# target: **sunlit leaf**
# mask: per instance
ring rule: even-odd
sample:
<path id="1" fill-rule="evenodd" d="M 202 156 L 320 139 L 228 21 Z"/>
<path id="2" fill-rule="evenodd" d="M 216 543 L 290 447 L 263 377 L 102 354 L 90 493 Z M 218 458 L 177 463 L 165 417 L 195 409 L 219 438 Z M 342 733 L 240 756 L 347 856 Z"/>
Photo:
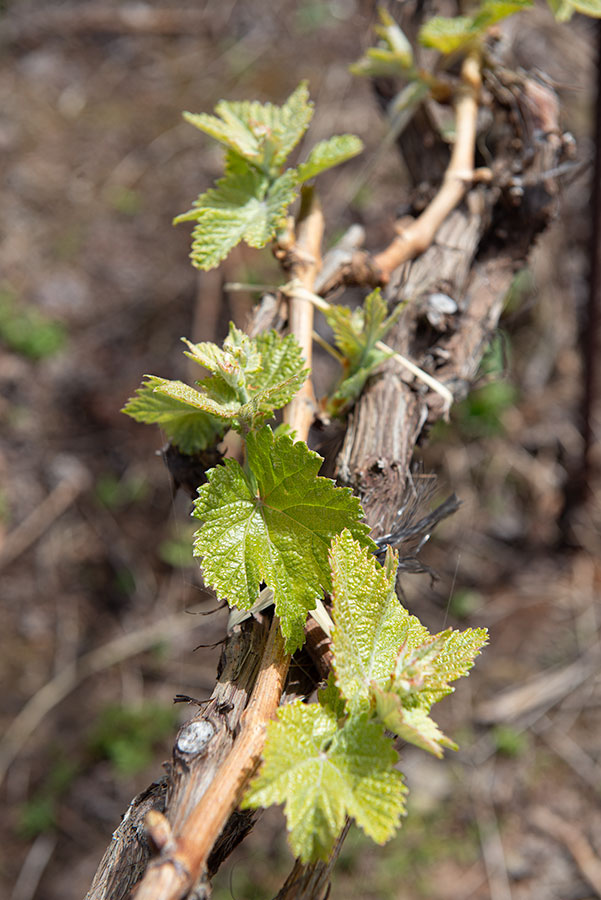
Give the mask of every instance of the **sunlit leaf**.
<path id="1" fill-rule="evenodd" d="M 216 185 L 198 198 L 193 209 L 175 219 L 175 223 L 195 220 L 191 257 L 193 264 L 198 268 L 207 270 L 218 265 L 242 239 L 251 247 L 263 247 L 274 238 L 278 228 L 285 223 L 287 208 L 297 195 L 297 180 L 294 170 L 290 170 L 274 180 L 248 165 L 245 170 L 228 172 Z"/>
<path id="2" fill-rule="evenodd" d="M 401 643 L 405 641 L 413 647 L 429 636 L 427 629 L 401 606 L 395 592 L 397 556 L 390 550 L 386 566 L 382 567 L 366 548 L 362 548 L 346 530 L 332 542 L 330 557 L 332 575 L 333 617 L 336 625 L 332 633 L 332 646 L 337 684 L 353 710 L 368 704 L 372 682 L 383 682 L 392 675 Z"/>
<path id="3" fill-rule="evenodd" d="M 298 701 L 280 708 L 277 721 L 269 724 L 263 763 L 245 798 L 243 806 L 250 807 L 284 804 L 292 851 L 304 862 L 327 859 L 347 816 L 352 816 L 365 833 L 378 843 L 383 843 L 393 835 L 404 812 L 405 787 L 400 773 L 393 768 L 398 757 L 389 738 L 384 735 L 382 725 L 363 716 L 354 717 L 338 729 L 336 717 L 318 704 L 306 704 Z"/>
<path id="4" fill-rule="evenodd" d="M 463 47 L 474 39 L 473 24 L 473 18 L 468 16 L 458 16 L 451 18 L 439 16 L 434 16 L 425 23 L 420 29 L 418 37 L 420 43 L 424 46 L 435 49 L 444 54 L 449 54 Z"/>
<path id="5" fill-rule="evenodd" d="M 252 479 L 234 459 L 208 472 L 208 483 L 200 488 L 194 514 L 203 523 L 196 536 L 195 553 L 201 556 L 205 581 L 232 605 L 248 610 L 256 602 L 263 582 L 274 591 L 276 609 L 290 651 L 304 642 L 303 628 L 307 612 L 315 607 L 315 599 L 330 590 L 331 582 L 328 560 L 328 549 L 332 538 L 346 528 L 365 546 L 373 549 L 359 501 L 349 489 L 336 487 L 330 479 L 317 476 L 323 459 L 300 442 L 295 443 L 286 435 L 275 438 L 270 428 L 247 434 L 247 463 Z"/>
<path id="6" fill-rule="evenodd" d="M 585 15 L 596 18 L 601 18 L 601 0 L 567 0 L 568 3 L 578 12 Z"/>
<path id="7" fill-rule="evenodd" d="M 223 435 L 225 428 L 223 422 L 197 407 L 192 406 L 186 401 L 161 393 L 157 389 L 167 384 L 166 380 L 153 376 L 146 376 L 147 380 L 137 391 L 135 396 L 128 400 L 122 411 L 138 422 L 161 425 L 171 442 L 177 446 L 183 453 L 190 454 L 203 450 L 219 441 Z"/>
<path id="8" fill-rule="evenodd" d="M 363 143 L 359 138 L 353 135 L 340 135 L 320 142 L 312 150 L 306 162 L 298 166 L 297 172 L 299 182 L 304 182 L 313 178 L 324 170 L 331 168 L 359 154 L 363 148 Z"/>

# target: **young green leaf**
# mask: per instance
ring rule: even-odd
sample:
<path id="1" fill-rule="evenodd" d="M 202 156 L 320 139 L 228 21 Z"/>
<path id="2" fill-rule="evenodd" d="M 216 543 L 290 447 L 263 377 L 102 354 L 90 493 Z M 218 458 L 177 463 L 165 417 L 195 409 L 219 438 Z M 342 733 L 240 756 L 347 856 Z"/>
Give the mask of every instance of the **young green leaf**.
<path id="1" fill-rule="evenodd" d="M 568 0 L 569 4 L 578 12 L 584 15 L 596 18 L 601 18 L 601 0 Z"/>
<path id="2" fill-rule="evenodd" d="M 185 119 L 227 147 L 225 176 L 212 188 L 199 196 L 189 211 L 176 217 L 174 223 L 195 222 L 191 258 L 194 266 L 202 270 L 216 267 L 240 241 L 244 240 L 249 246 L 259 248 L 271 241 L 285 222 L 288 207 L 295 199 L 302 182 L 360 152 L 362 145 L 359 139 L 350 135 L 343 135 L 317 145 L 306 162 L 299 169 L 289 168 L 281 172 L 287 157 L 300 140 L 308 127 L 313 113 L 306 83 L 302 82 L 281 107 L 269 103 L 221 101 L 216 107 L 216 116 L 186 113 Z"/>
<path id="3" fill-rule="evenodd" d="M 223 350 L 212 344 L 201 343 L 195 345 L 185 341 L 191 350 L 185 354 L 213 372 L 213 376 L 197 382 L 199 391 L 181 382 L 163 381 L 155 387 L 156 391 L 192 408 L 201 410 L 224 420 L 228 427 L 243 431 L 257 427 L 291 399 L 307 377 L 308 371 L 304 367 L 300 348 L 295 338 L 291 335 L 282 338 L 274 332 L 262 335 L 252 340 L 230 324 L 230 333 L 224 344 Z"/>
<path id="4" fill-rule="evenodd" d="M 414 76 L 414 68 L 413 51 L 410 43 L 404 33 L 388 11 L 380 6 L 379 13 L 382 24 L 375 27 L 375 31 L 380 39 L 378 46 L 369 48 L 361 59 L 350 67 L 350 71 L 354 74 L 371 77 L 386 76 L 402 76 L 406 78 Z"/>
<path id="5" fill-rule="evenodd" d="M 330 671 L 325 687 L 318 691 L 318 700 L 321 706 L 334 715 L 338 719 L 343 718 L 346 712 L 346 703 L 336 683 L 334 673 Z"/>
<path id="6" fill-rule="evenodd" d="M 488 632 L 486 628 L 467 629 L 460 631 L 448 631 L 440 636 L 447 635 L 439 652 L 430 664 L 430 671 L 420 691 L 420 703 L 429 707 L 454 690 L 449 683 L 463 676 L 467 676 L 481 650 L 488 643 Z"/>
<path id="7" fill-rule="evenodd" d="M 434 16 L 425 23 L 420 29 L 418 39 L 423 46 L 433 48 L 444 54 L 450 54 L 465 46 L 473 40 L 475 36 L 473 29 L 473 18 L 469 16 L 457 16 L 450 18 L 439 16 Z"/>
<path id="8" fill-rule="evenodd" d="M 436 16 L 427 21 L 420 29 L 418 39 L 422 45 L 433 48 L 446 55 L 454 52 L 482 39 L 491 26 L 509 16 L 532 6 L 532 0 L 485 0 L 473 16 L 458 16 L 451 18 Z"/>
<path id="9" fill-rule="evenodd" d="M 473 18 L 473 30 L 482 32 L 485 31 L 493 25 L 502 20 L 516 13 L 533 6 L 532 0 L 485 0 Z"/>
<path id="10" fill-rule="evenodd" d="M 204 113 L 194 114 L 186 111 L 182 114 L 186 121 L 246 159 L 251 160 L 257 160 L 260 154 L 261 142 L 244 121 L 230 112 L 228 101 L 221 101 L 215 108 L 216 116 Z"/>
<path id="11" fill-rule="evenodd" d="M 302 183 L 315 177 L 323 171 L 340 164 L 362 152 L 363 142 L 356 136 L 347 134 L 336 136 L 320 142 L 312 149 L 306 162 L 299 165 L 297 170 L 298 182 Z"/>
<path id="12" fill-rule="evenodd" d="M 384 727 L 404 740 L 417 746 L 441 758 L 443 754 L 443 748 L 458 749 L 456 744 L 444 735 L 434 720 L 430 718 L 426 709 L 419 707 L 404 707 L 401 702 L 399 696 L 393 692 L 389 692 L 377 686 L 373 687 L 373 695 L 376 705 L 376 712 Z"/>
<path id="13" fill-rule="evenodd" d="M 207 390 L 201 392 L 180 381 L 174 381 L 160 379 L 154 388 L 155 392 L 165 396 L 174 401 L 186 406 L 190 409 L 200 410 L 217 418 L 225 420 L 228 424 L 240 410 L 241 406 L 233 391 L 224 392 L 222 386 L 218 384 L 213 385 L 214 379 L 206 379 L 199 383 Z M 214 387 L 219 387 L 219 398 L 215 397 Z"/>
<path id="14" fill-rule="evenodd" d="M 307 129 L 313 114 L 306 82 L 302 82 L 299 86 L 281 107 L 268 103 L 264 104 L 254 101 L 233 102 L 221 101 L 215 108 L 216 115 L 183 113 L 186 120 L 262 170 L 266 174 L 277 174 L 280 167 Z"/>
<path id="15" fill-rule="evenodd" d="M 231 604 L 248 610 L 256 601 L 263 581 L 274 591 L 275 604 L 290 653 L 304 642 L 303 628 L 307 612 L 331 585 L 328 563 L 328 549 L 332 538 L 346 527 L 363 546 L 373 549 L 359 501 L 349 489 L 336 487 L 332 481 L 317 475 L 323 459 L 301 443 L 295 443 L 286 435 L 275 438 L 270 428 L 266 427 L 247 435 L 247 464 L 251 477 L 232 459 L 208 473 L 208 483 L 200 488 L 193 515 L 203 522 L 196 536 L 195 554 L 203 557 L 204 580 Z"/>
<path id="16" fill-rule="evenodd" d="M 362 308 L 351 311 L 348 307 L 333 305 L 323 314 L 334 333 L 334 343 L 344 359 L 343 375 L 328 404 L 328 412 L 332 415 L 340 415 L 354 402 L 361 392 L 366 381 L 378 366 L 390 355 L 376 346 L 398 319 L 402 310 L 402 304 L 398 305 L 389 317 L 387 313 L 387 307 L 378 288 L 368 295 Z"/>
<path id="17" fill-rule="evenodd" d="M 454 632 L 449 629 L 436 636 L 427 638 L 422 644 L 412 647 L 406 644 L 401 647 L 394 670 L 390 678 L 371 685 L 370 698 L 375 703 L 376 713 L 387 728 L 406 740 L 438 756 L 442 756 L 444 746 L 456 750 L 456 745 L 440 731 L 437 725 L 429 716 L 430 706 L 454 690 L 448 682 L 468 673 L 487 638 L 486 629 L 468 629 L 463 632 Z"/>
<path id="18" fill-rule="evenodd" d="M 210 371 L 212 376 L 196 382 L 199 390 L 179 381 L 171 381 L 153 376 L 138 390 L 137 396 L 128 401 L 123 411 L 138 421 L 162 425 L 173 443 L 185 453 L 198 452 L 220 440 L 227 428 L 242 430 L 259 426 L 292 398 L 308 375 L 299 345 L 293 335 L 282 337 L 274 332 L 263 333 L 253 340 L 231 324 L 229 333 L 222 348 L 207 342 L 193 344 L 183 339 L 189 348 L 186 355 Z"/>
<path id="19" fill-rule="evenodd" d="M 404 811 L 405 787 L 400 773 L 393 768 L 398 758 L 390 739 L 384 735 L 382 726 L 362 715 L 350 719 L 339 729 L 335 715 L 318 705 L 298 702 L 280 708 L 277 721 L 269 724 L 263 764 L 243 802 L 244 808 L 284 803 L 292 850 L 304 862 L 327 859 L 347 815 L 352 816 L 365 833 L 378 843 L 383 843 L 392 836 Z"/>
<path id="20" fill-rule="evenodd" d="M 194 267 L 206 270 L 217 266 L 240 241 L 244 240 L 249 246 L 259 248 L 264 246 L 273 239 L 279 227 L 284 224 L 288 207 L 297 195 L 297 182 L 295 170 L 289 170 L 275 179 L 247 165 L 245 170 L 240 166 L 240 171 L 228 171 L 224 178 L 217 181 L 216 186 L 198 197 L 192 210 L 175 218 L 174 223 L 195 220 L 191 257 Z"/>
<path id="21" fill-rule="evenodd" d="M 222 348 L 211 342 L 202 342 L 195 344 L 183 339 L 189 350 L 184 354 L 226 382 L 228 386 L 237 391 L 245 385 L 247 377 L 257 372 L 263 364 L 262 354 L 258 346 L 258 341 L 252 339 L 230 322 L 228 335 L 225 339 Z"/>
<path id="22" fill-rule="evenodd" d="M 197 382 L 206 387 L 209 394 L 214 390 L 210 385 L 225 385 L 214 398 L 220 402 L 222 397 L 227 398 L 227 388 L 232 389 L 241 404 L 254 400 L 261 394 L 269 393 L 269 409 L 261 407 L 264 412 L 281 408 L 289 401 L 308 375 L 299 345 L 294 335 L 280 336 L 275 331 L 263 332 L 253 339 L 230 323 L 229 332 L 222 349 L 211 343 L 193 344 L 184 340 L 189 349 L 186 353 L 188 357 L 206 368 L 215 376 L 215 380 Z"/>
<path id="23" fill-rule="evenodd" d="M 159 424 L 165 431 L 170 441 L 186 454 L 192 454 L 208 448 L 221 440 L 225 430 L 225 425 L 206 411 L 192 406 L 188 402 L 158 391 L 169 382 L 155 376 L 145 376 L 148 380 L 136 391 L 136 395 L 127 401 L 122 411 L 137 421 L 148 424 Z"/>
<path id="24" fill-rule="evenodd" d="M 372 682 L 386 682 L 394 669 L 400 646 L 405 642 L 410 646 L 418 646 L 428 635 L 427 629 L 401 606 L 395 592 L 397 555 L 389 551 L 386 566 L 382 567 L 368 550 L 361 547 L 347 530 L 334 539 L 330 553 L 330 562 L 332 573 L 333 615 L 335 627 L 332 633 L 332 646 L 336 681 L 351 710 L 369 707 Z"/>
<path id="25" fill-rule="evenodd" d="M 463 632 L 446 631 L 434 636 L 401 606 L 395 593 L 397 555 L 389 550 L 383 567 L 345 531 L 333 541 L 330 556 L 332 571 L 334 629 L 331 636 L 336 682 L 351 711 L 374 709 L 386 727 L 408 740 L 439 755 L 443 746 L 453 746 L 428 716 L 431 705 L 452 691 L 449 682 L 467 673 L 487 639 L 486 629 L 469 629 Z"/>

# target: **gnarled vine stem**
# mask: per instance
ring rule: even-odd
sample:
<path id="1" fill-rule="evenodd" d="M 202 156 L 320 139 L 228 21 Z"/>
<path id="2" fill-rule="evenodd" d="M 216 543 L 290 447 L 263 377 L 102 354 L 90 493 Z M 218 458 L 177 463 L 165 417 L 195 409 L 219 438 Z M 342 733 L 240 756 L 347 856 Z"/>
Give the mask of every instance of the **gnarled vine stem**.
<path id="1" fill-rule="evenodd" d="M 209 855 L 228 818 L 239 804 L 245 788 L 259 761 L 264 744 L 266 724 L 274 715 L 279 705 L 290 663 L 290 656 L 286 653 L 278 619 L 274 616 L 256 683 L 249 704 L 242 717 L 241 730 L 230 751 L 200 801 L 181 825 L 178 832 L 164 842 L 161 854 L 150 864 L 135 894 L 136 900 L 178 900 L 197 882 L 206 866 Z M 291 252 L 292 273 L 309 291 L 312 287 L 320 264 L 320 251 L 323 232 L 323 216 L 312 191 L 307 190 L 304 194 L 297 230 L 297 237 Z M 297 337 L 309 367 L 311 362 L 313 307 L 306 299 L 291 298 L 289 313 L 290 330 Z M 298 439 L 306 440 L 313 417 L 313 390 L 308 380 L 285 411 L 285 419 L 296 432 Z"/>

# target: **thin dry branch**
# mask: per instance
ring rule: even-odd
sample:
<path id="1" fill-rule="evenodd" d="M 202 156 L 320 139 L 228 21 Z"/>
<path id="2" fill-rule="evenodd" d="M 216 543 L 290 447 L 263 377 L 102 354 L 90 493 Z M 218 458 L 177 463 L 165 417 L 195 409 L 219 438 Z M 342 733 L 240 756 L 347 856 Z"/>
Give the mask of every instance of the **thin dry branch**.
<path id="1" fill-rule="evenodd" d="M 74 503 L 78 496 L 90 487 L 92 481 L 90 473 L 80 464 L 73 460 L 69 460 L 69 470 L 65 476 L 42 502 L 32 512 L 6 539 L 0 549 L 0 569 L 10 564 L 38 540 L 67 509 Z"/>
<path id="2" fill-rule="evenodd" d="M 537 807 L 530 814 L 530 819 L 537 828 L 564 845 L 569 851 L 583 876 L 594 891 L 597 897 L 601 898 L 601 862 L 587 838 L 581 829 L 552 812 L 548 808 Z"/>
<path id="3" fill-rule="evenodd" d="M 461 81 L 456 100 L 456 137 L 449 165 L 438 193 L 420 216 L 400 232 L 386 249 L 374 257 L 375 267 L 381 271 L 383 280 L 387 281 L 394 270 L 402 264 L 424 252 L 431 244 L 440 226 L 462 199 L 473 181 L 478 102 L 481 85 L 481 67 L 479 51 L 473 51 L 464 60 L 461 70 Z"/>
<path id="4" fill-rule="evenodd" d="M 64 668 L 31 697 L 6 730 L 0 743 L 0 785 L 9 767 L 48 713 L 87 678 L 105 670 L 137 654 L 145 651 L 163 640 L 172 638 L 183 632 L 189 632 L 194 613 L 201 610 L 195 607 L 186 611 L 170 615 L 132 633 L 122 635 L 91 651 Z"/>
<path id="5" fill-rule="evenodd" d="M 135 895 L 136 900 L 174 900 L 185 895 L 188 890 L 202 875 L 212 849 L 228 818 L 238 804 L 248 781 L 254 772 L 262 751 L 265 739 L 265 725 L 275 712 L 279 704 L 291 658 L 286 654 L 278 620 L 274 617 L 256 684 L 248 707 L 242 717 L 242 729 L 239 737 L 198 804 L 191 812 L 178 835 L 171 835 L 162 848 L 164 852 L 151 863 Z M 152 820 L 149 825 L 152 830 L 155 824 Z"/>
<path id="6" fill-rule="evenodd" d="M 525 192 L 525 204 L 512 234 L 517 236 L 509 251 L 500 254 L 488 229 L 502 186 L 479 186 L 446 218 L 426 253 L 403 267 L 388 291 L 391 301 L 411 297 L 407 316 L 389 342 L 398 350 L 407 352 L 459 397 L 465 392 L 501 310 L 502 298 L 517 261 L 522 260 L 535 234 L 549 220 L 551 204 Z M 362 499 L 368 520 L 377 534 L 393 530 L 398 498 L 403 496 L 413 448 L 425 422 L 433 422 L 441 413 L 441 397 L 403 379 L 399 367 L 387 362 L 382 376 L 373 379 L 353 412 L 337 471 L 343 479 L 355 486 Z M 173 771 L 170 781 L 176 782 L 165 808 L 172 830 L 154 867 L 176 868 L 166 849 L 178 854 L 182 834 L 194 845 L 188 817 L 199 796 L 209 787 L 224 759 L 226 783 L 237 785 L 241 761 L 235 762 L 237 750 L 253 743 L 254 737 L 243 742 L 244 729 L 238 733 L 242 704 L 237 718 L 231 717 L 226 743 L 227 749 L 194 788 L 195 803 L 180 800 L 178 782 L 189 780 L 189 775 Z M 297 864 L 279 896 L 297 900 L 323 900 L 336 851 L 329 862 L 305 866 Z M 458 312 L 426 347 L 416 344 L 417 325 L 431 293 L 443 291 L 457 301 Z M 525 177 L 543 159 L 542 171 L 551 171 L 559 150 L 538 139 L 535 145 L 532 131 L 523 135 L 525 151 L 537 151 L 522 159 Z M 306 289 L 323 293 L 328 289 L 311 282 L 311 272 L 318 255 L 304 247 L 295 260 L 290 248 L 286 249 L 290 277 L 300 277 Z M 271 297 L 254 318 L 253 331 L 282 321 L 286 304 L 283 297 Z M 179 892 L 145 895 L 157 897 L 209 896 L 203 889 L 204 865 L 197 857 L 194 863 L 200 879 L 179 879 Z M 514 122 L 495 109 L 502 125 L 501 140 L 495 148 L 501 165 L 513 157 Z M 231 817 L 206 868 L 209 878 L 237 839 Z M 261 699 L 253 714 L 253 724 L 268 721 L 266 706 Z M 175 858 L 176 864 L 188 866 L 188 856 L 197 850 L 187 845 L 186 859 Z M 454 177 L 463 198 L 467 184 L 459 177 Z M 280 669 L 276 664 L 274 673 L 263 675 L 269 685 Z M 218 722 L 222 707 L 215 705 L 212 721 Z M 489 238 L 485 255 L 480 252 L 483 237 Z M 118 900 L 115 892 L 102 895 L 103 900 Z M 263 654 L 255 649 L 252 655 L 256 662 Z M 229 770 L 226 752 L 230 754 L 233 769 Z M 304 230 L 299 226 L 298 244 Z M 234 684 L 236 672 L 228 676 Z M 323 644 L 317 649 L 323 658 Z M 174 767 L 178 760 L 176 743 Z"/>
<path id="7" fill-rule="evenodd" d="M 241 731 L 228 755 L 198 803 L 190 813 L 169 836 L 160 854 L 149 866 L 135 894 L 136 900 L 176 900 L 186 894 L 203 876 L 211 851 L 225 824 L 240 802 L 246 786 L 260 759 L 265 740 L 266 724 L 275 714 L 281 699 L 290 663 L 290 656 L 286 653 L 278 619 L 274 616 L 253 694 L 242 719 Z M 312 288 L 320 263 L 320 251 L 323 232 L 323 217 L 313 194 L 306 191 L 298 225 L 297 238 L 292 252 L 292 272 L 308 289 Z M 289 314 L 290 329 L 298 339 L 309 366 L 311 362 L 313 307 L 307 300 L 291 299 Z M 306 440 L 314 414 L 313 390 L 308 381 L 285 411 L 285 419 L 295 430 L 299 439 Z"/>

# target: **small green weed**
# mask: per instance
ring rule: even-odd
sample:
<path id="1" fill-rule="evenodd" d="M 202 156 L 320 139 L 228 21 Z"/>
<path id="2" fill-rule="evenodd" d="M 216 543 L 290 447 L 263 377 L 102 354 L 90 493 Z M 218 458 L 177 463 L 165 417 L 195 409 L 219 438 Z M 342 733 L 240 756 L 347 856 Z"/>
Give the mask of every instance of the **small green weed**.
<path id="1" fill-rule="evenodd" d="M 502 418 L 503 413 L 514 405 L 518 398 L 518 389 L 507 381 L 495 381 L 475 390 L 461 403 L 457 407 L 455 417 L 459 427 L 464 436 L 471 439 L 496 436 L 504 433 Z"/>
<path id="2" fill-rule="evenodd" d="M 44 359 L 55 354 L 61 350 L 66 342 L 67 334 L 63 324 L 48 318 L 34 308 L 18 307 L 12 292 L 5 289 L 0 291 L 0 340 L 11 350 L 21 355 L 34 360 Z"/>
<path id="3" fill-rule="evenodd" d="M 161 561 L 173 568 L 185 568 L 197 564 L 193 555 L 193 535 L 196 530 L 195 526 L 184 528 L 180 525 L 177 530 L 177 533 L 161 542 L 158 548 L 158 554 Z"/>
<path id="4" fill-rule="evenodd" d="M 20 808 L 17 826 L 17 831 L 22 838 L 31 839 L 42 833 L 50 831 L 55 827 L 58 802 L 68 789 L 79 770 L 79 764 L 59 755 L 43 782 L 25 804 Z"/>
<path id="5" fill-rule="evenodd" d="M 142 478 L 136 475 L 125 475 L 120 478 L 110 471 L 102 474 L 97 478 L 95 486 L 95 494 L 99 501 L 110 510 L 117 510 L 143 500 L 148 491 L 148 483 Z"/>
<path id="6" fill-rule="evenodd" d="M 141 771 L 152 762 L 154 751 L 158 744 L 173 731 L 177 720 L 177 710 L 157 703 L 147 702 L 137 706 L 123 706 L 116 704 L 110 704 L 104 708 L 90 732 L 87 746 L 94 755 L 110 760 L 118 775 L 129 776 Z"/>
<path id="7" fill-rule="evenodd" d="M 114 186 L 108 189 L 106 193 L 106 198 L 107 202 L 116 212 L 129 217 L 137 216 L 140 212 L 142 207 L 142 196 L 139 191 L 122 186 Z"/>
<path id="8" fill-rule="evenodd" d="M 498 725 L 493 728 L 491 734 L 497 752 L 502 755 L 510 757 L 514 757 L 521 756 L 527 750 L 529 745 L 528 736 L 512 727 L 507 725 Z"/>
<path id="9" fill-rule="evenodd" d="M 483 595 L 479 592 L 468 588 L 454 592 L 450 600 L 449 609 L 452 615 L 458 618 L 466 618 L 481 608 L 484 602 Z"/>

